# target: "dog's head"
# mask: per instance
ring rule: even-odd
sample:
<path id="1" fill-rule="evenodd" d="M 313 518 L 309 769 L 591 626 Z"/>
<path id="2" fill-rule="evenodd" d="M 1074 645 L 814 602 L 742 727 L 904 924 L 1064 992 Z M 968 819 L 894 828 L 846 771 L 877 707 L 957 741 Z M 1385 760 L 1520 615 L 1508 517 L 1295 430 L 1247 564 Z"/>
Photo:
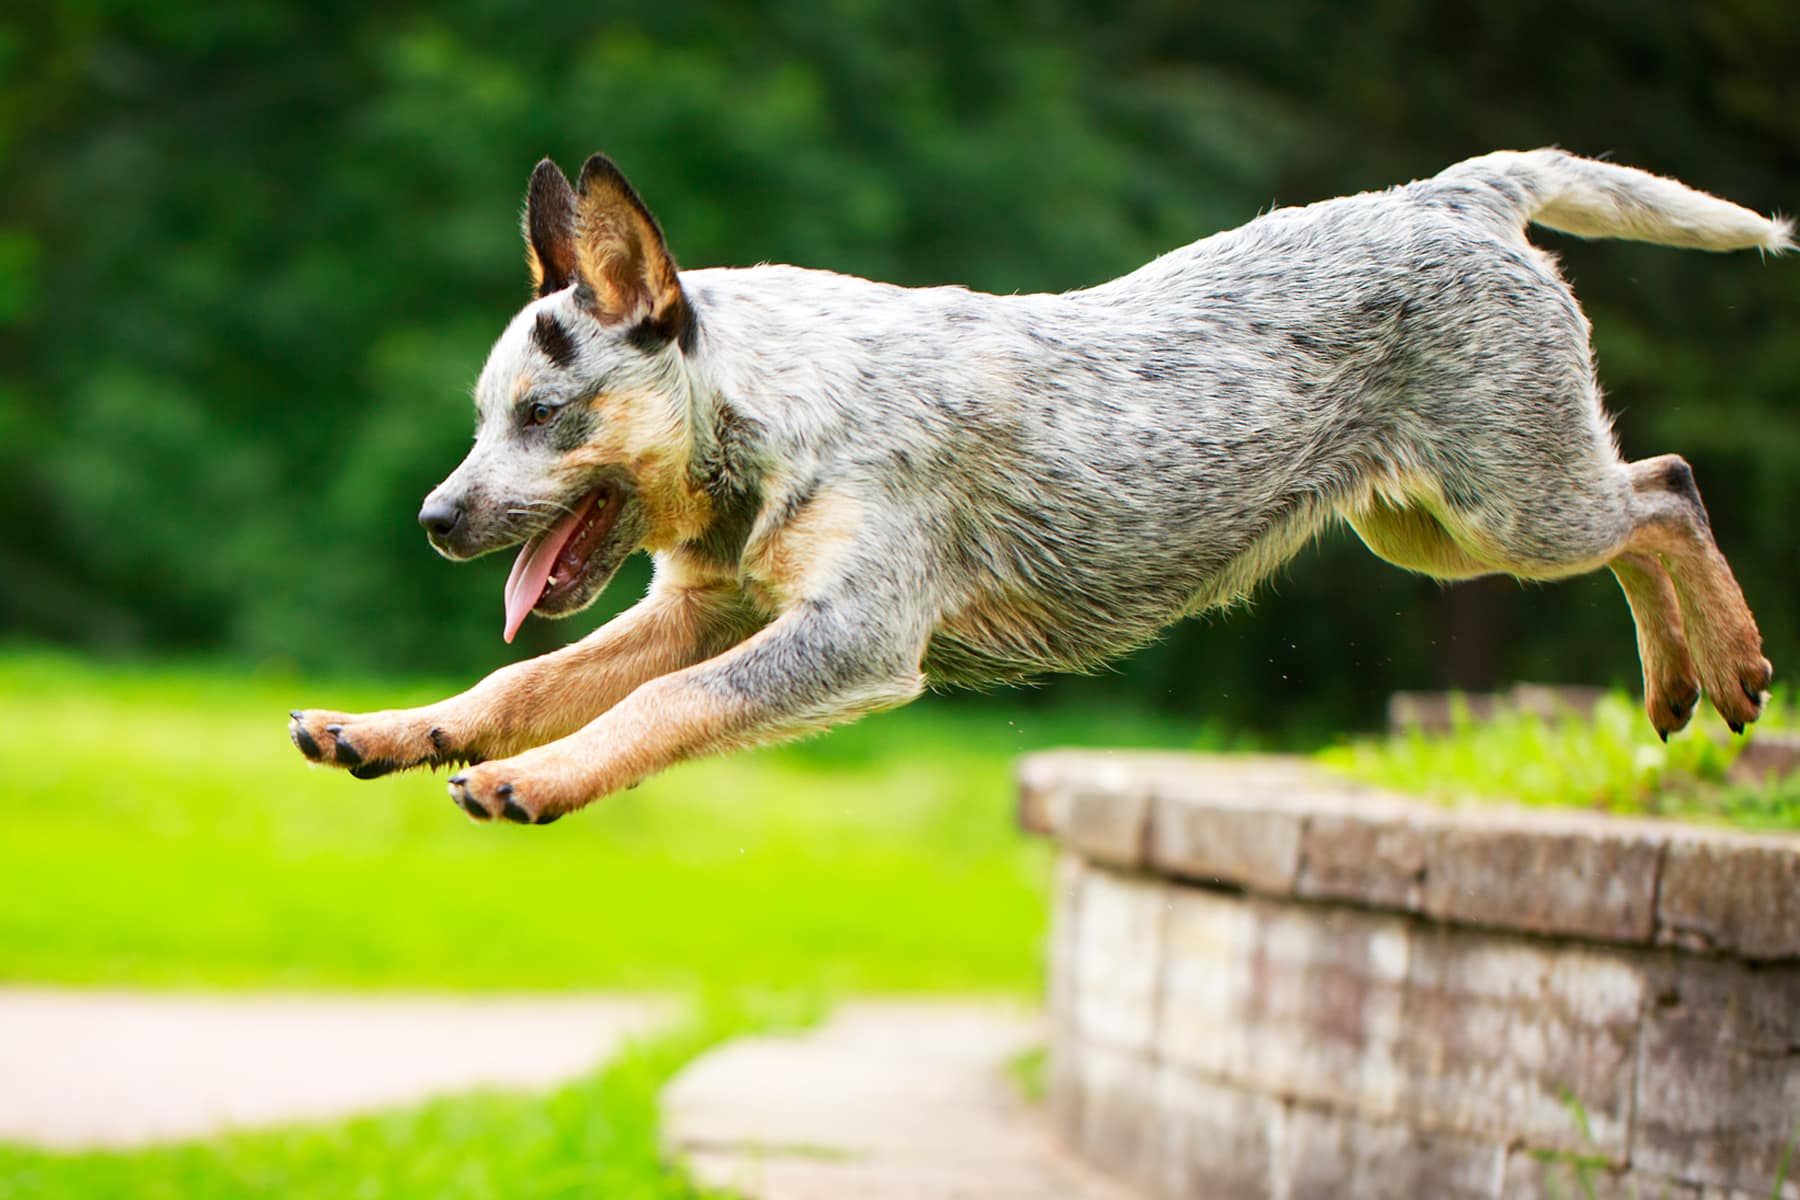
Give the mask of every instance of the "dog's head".
<path id="1" fill-rule="evenodd" d="M 659 226 L 623 175 L 603 154 L 588 159 L 574 188 L 553 162 L 541 161 L 529 182 L 524 226 L 536 296 L 501 334 L 476 384 L 476 442 L 464 461 L 426 499 L 418 517 L 436 550 L 459 561 L 524 543 L 506 588 L 506 638 L 509 642 L 528 612 L 561 617 L 589 605 L 628 555 L 639 546 L 688 537 L 705 516 L 705 498 L 689 481 L 692 419 L 685 356 L 696 336 L 695 320 Z"/>

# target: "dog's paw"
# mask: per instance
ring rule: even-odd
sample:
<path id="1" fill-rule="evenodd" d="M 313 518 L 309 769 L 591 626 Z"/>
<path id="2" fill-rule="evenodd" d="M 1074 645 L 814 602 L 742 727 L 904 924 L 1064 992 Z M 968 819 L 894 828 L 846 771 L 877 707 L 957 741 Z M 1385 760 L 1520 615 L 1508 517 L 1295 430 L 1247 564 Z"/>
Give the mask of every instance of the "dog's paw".
<path id="1" fill-rule="evenodd" d="M 317 763 L 345 768 L 356 779 L 372 779 L 400 770 L 468 761 L 469 756 L 456 747 L 443 727 L 427 718 L 398 713 L 356 715 L 324 710 L 295 710 L 290 713 L 289 737 L 304 756 Z"/>
<path id="2" fill-rule="evenodd" d="M 562 802 L 555 787 L 521 769 L 515 759 L 472 767 L 451 777 L 448 782 L 449 793 L 454 803 L 473 819 L 480 821 L 500 819 L 519 824 L 549 824 L 559 819 L 573 806 Z"/>
<path id="3" fill-rule="evenodd" d="M 1767 691 L 1772 681 L 1773 669 L 1769 661 L 1758 654 L 1746 658 L 1724 677 L 1709 683 L 1708 690 L 1712 704 L 1734 733 L 1742 734 L 1746 726 L 1756 720 L 1761 715 Z"/>
<path id="4" fill-rule="evenodd" d="M 1701 687 L 1696 675 L 1662 682 L 1650 690 L 1645 699 L 1645 712 L 1659 736 L 1665 743 L 1670 735 L 1686 727 L 1694 714 L 1701 694 Z"/>

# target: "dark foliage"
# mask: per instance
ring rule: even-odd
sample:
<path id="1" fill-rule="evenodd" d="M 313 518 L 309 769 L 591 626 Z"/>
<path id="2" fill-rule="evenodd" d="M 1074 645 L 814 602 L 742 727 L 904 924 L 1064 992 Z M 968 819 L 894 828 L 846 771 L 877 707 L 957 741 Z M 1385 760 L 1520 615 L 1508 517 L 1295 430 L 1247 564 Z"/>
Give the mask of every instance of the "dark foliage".
<path id="1" fill-rule="evenodd" d="M 569 169 L 602 147 L 632 174 L 685 266 L 786 260 L 916 284 L 956 281 L 1000 291 L 1081 287 L 1268 207 L 1407 180 L 1487 149 L 1554 143 L 1657 170 L 1763 210 L 1800 205 L 1800 26 L 1790 0 L 1458 6 L 1277 0 L 1251 5 L 1037 3 L 736 3 L 352 4 L 337 0 L 141 5 L 104 0 L 0 16 L 0 630 L 116 650 L 204 650 L 334 669 L 474 671 L 500 662 L 498 560 L 458 569 L 433 558 L 412 519 L 420 498 L 459 456 L 469 434 L 468 388 L 490 340 L 529 291 L 516 215 L 531 166 L 547 154 Z M 1350 537 L 1335 537 L 1294 565 L 1249 614 L 1193 622 L 1110 677 L 1055 685 L 1268 724 L 1367 720 L 1386 690 L 1509 677 L 1628 682 L 1636 676 L 1629 616 L 1608 577 L 1528 592 L 1501 580 L 1444 590 L 1374 562 Z M 1602 370 L 1629 455 L 1678 450 L 1689 458 L 1780 668 L 1800 665 L 1800 543 L 1791 524 L 1800 496 L 1800 265 L 1540 236 L 1558 247 L 1595 322 Z M 591 627 L 585 619 L 528 630 L 536 650 Z"/>

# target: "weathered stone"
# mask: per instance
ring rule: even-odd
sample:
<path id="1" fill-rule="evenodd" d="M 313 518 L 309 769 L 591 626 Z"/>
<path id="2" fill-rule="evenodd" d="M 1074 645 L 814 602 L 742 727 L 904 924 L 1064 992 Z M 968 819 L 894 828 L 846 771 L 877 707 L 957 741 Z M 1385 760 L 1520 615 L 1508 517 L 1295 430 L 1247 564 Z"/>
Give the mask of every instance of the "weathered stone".
<path id="1" fill-rule="evenodd" d="M 1027 831 L 1052 834 L 1066 847 L 1097 863 L 1135 868 L 1143 862 L 1149 809 L 1148 778 L 1138 756 L 1053 751 L 1025 758 L 1018 769 L 1020 823 Z"/>
<path id="2" fill-rule="evenodd" d="M 1696 1200 L 1715 1200 L 1698 1186 L 1642 1172 L 1608 1168 L 1596 1162 L 1594 1156 L 1569 1151 L 1555 1152 L 1517 1149 L 1507 1157 L 1503 1190 L 1498 1194 L 1506 1200 Z"/>
<path id="3" fill-rule="evenodd" d="M 1406 1036 L 1393 1051 L 1403 1082 L 1402 1108 L 1407 1114 L 1447 1127 L 1551 1149 L 1593 1150 L 1615 1163 L 1624 1161 L 1632 1103 L 1633 1068 L 1640 1012 L 1647 986 L 1644 966 L 1634 957 L 1572 945 L 1552 944 L 1439 926 L 1418 930 L 1413 939 L 1401 1026 Z M 1578 1105 L 1593 1136 L 1584 1135 L 1574 1111 Z"/>
<path id="4" fill-rule="evenodd" d="M 1019 761 L 1016 773 L 1017 791 L 1017 822 L 1024 832 L 1048 837 L 1056 832 L 1050 812 L 1050 799 L 1056 788 L 1058 775 L 1057 760 L 1047 756 L 1029 756 Z"/>
<path id="5" fill-rule="evenodd" d="M 1181 878 L 1237 885 L 1268 894 L 1291 894 L 1299 867 L 1304 810 L 1292 804 L 1290 796 L 1273 797 L 1229 788 L 1230 778 L 1217 781 L 1221 786 L 1210 786 L 1207 777 L 1159 781 L 1152 795 L 1148 860 L 1155 869 Z"/>
<path id="6" fill-rule="evenodd" d="M 1424 1130 L 1401 1122 L 1368 1120 L 1353 1114 L 1295 1105 L 1287 1111 L 1286 1134 L 1280 1149 L 1278 1173 L 1288 1180 L 1289 1200 L 1395 1200 L 1413 1198 L 1436 1200 L 1495 1200 L 1506 1151 L 1504 1145 Z"/>
<path id="7" fill-rule="evenodd" d="M 1420 810 L 1373 803 L 1364 811 L 1319 812 L 1308 818 L 1303 839 L 1302 866 L 1296 886 L 1297 893 L 1308 898 L 1342 900 L 1367 906 L 1416 911 L 1422 906 L 1427 868 L 1427 817 Z"/>
<path id="8" fill-rule="evenodd" d="M 1525 713 L 1548 721 L 1589 718 L 1606 694 L 1604 689 L 1577 686 L 1520 684 L 1503 693 L 1397 692 L 1390 695 L 1387 710 L 1389 727 L 1396 731 L 1416 731 L 1432 734 L 1446 734 L 1455 730 L 1459 719 L 1480 723 L 1508 713 Z"/>
<path id="9" fill-rule="evenodd" d="M 1751 968 L 1742 964 L 1673 956 L 1653 978 L 1652 1000 L 1645 1017 L 1632 1160 L 1635 1167 L 1768 1197 L 1787 1147 L 1800 1140 L 1800 967 Z M 1800 1198 L 1800 1175 L 1791 1164 L 1781 1197 Z"/>
<path id="10" fill-rule="evenodd" d="M 1487 926 L 1631 942 L 1650 942 L 1655 929 L 1657 869 L 1663 839 L 1644 822 L 1612 822 L 1573 813 L 1505 811 L 1460 813 L 1455 821 L 1435 823 L 1428 837 L 1424 911 L 1440 919 Z"/>
<path id="11" fill-rule="evenodd" d="M 1694 830 L 1671 842 L 1663 866 L 1658 911 L 1662 939 L 1674 944 L 1735 952 L 1754 959 L 1800 958 L 1800 838 L 1746 835 Z"/>
<path id="12" fill-rule="evenodd" d="M 1156 1092 L 1160 1136 L 1161 1186 L 1158 1195 L 1172 1198 L 1203 1197 L 1207 1200 L 1265 1200 L 1272 1195 L 1273 1152 L 1282 1134 L 1286 1107 L 1279 1102 L 1208 1081 L 1166 1064 L 1158 1075 Z"/>
<path id="13" fill-rule="evenodd" d="M 1455 728 L 1459 719 L 1479 722 L 1491 719 L 1501 709 L 1499 698 L 1491 694 L 1473 694 L 1438 692 L 1416 692 L 1399 691 L 1390 694 L 1387 705 L 1387 720 L 1390 730 L 1397 732 L 1415 731 L 1430 734 L 1447 734 Z"/>
<path id="14" fill-rule="evenodd" d="M 1209 1076 L 1269 1095 L 1287 1095 L 1379 1113 L 1393 1111 L 1403 1090 L 1394 1055 L 1401 1036 L 1410 936 L 1408 921 L 1348 910 L 1281 904 L 1190 889 L 1173 889 L 1169 914 L 1159 1048 L 1168 1059 Z"/>
<path id="15" fill-rule="evenodd" d="M 1792 732 L 1759 730 L 1742 748 L 1728 769 L 1727 777 L 1730 782 L 1742 785 L 1760 785 L 1800 773 L 1800 733 Z"/>
<path id="16" fill-rule="evenodd" d="M 1111 1175 L 1154 1193 L 1160 1173 L 1160 1138 L 1156 1091 L 1157 1069 L 1149 1059 L 1136 1054 L 1115 1051 L 1089 1042 L 1079 1048 L 1080 1093 L 1078 1146 L 1084 1158 Z"/>
<path id="17" fill-rule="evenodd" d="M 1079 941 L 1080 891 L 1085 869 L 1080 856 L 1065 851 L 1057 857 L 1052 884 L 1048 1007 L 1052 1020 L 1061 1025 L 1072 1026 L 1076 1018 L 1076 976 L 1080 960 Z"/>
<path id="18" fill-rule="evenodd" d="M 1099 869 L 1087 869 L 1081 880 L 1074 985 L 1074 1024 L 1079 1036 L 1119 1050 L 1148 1052 L 1154 1041 L 1165 913 L 1169 888 L 1159 883 L 1130 877 Z"/>

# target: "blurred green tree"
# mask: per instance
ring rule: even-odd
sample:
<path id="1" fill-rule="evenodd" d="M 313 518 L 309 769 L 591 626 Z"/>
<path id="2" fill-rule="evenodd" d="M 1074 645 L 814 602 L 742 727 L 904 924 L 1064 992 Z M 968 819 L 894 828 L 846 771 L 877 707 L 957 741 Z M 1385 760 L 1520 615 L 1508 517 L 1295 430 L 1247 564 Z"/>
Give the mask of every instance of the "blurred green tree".
<path id="1" fill-rule="evenodd" d="M 1790 203 L 1800 172 L 1795 75 L 1800 26 L 1786 0 L 1486 6 L 1270 0 L 1255 6 L 925 0 L 901 7 L 866 0 L 502 5 L 483 0 L 388 5 L 262 0 L 228 6 L 88 0 L 0 16 L 0 630 L 117 650 L 205 650 L 340 670 L 475 671 L 585 631 L 603 612 L 555 627 L 536 622 L 513 651 L 498 642 L 498 561 L 454 569 L 434 558 L 411 522 L 417 500 L 457 459 L 469 433 L 468 389 L 490 340 L 526 293 L 514 218 L 527 171 L 545 153 L 571 167 L 602 146 L 622 162 L 657 211 L 684 266 L 789 261 L 915 284 L 957 282 L 999 291 L 1084 287 L 1268 207 L 1398 182 L 1494 147 L 1556 143 L 1663 171 L 1761 209 Z M 1332 537 L 1263 594 L 1259 617 L 1193 621 L 1113 675 L 1054 685 L 1049 694 L 1136 694 L 1160 705 L 1265 723 L 1365 721 L 1388 689 L 1519 676 L 1628 682 L 1636 671 L 1628 616 L 1607 578 L 1530 592 L 1498 580 L 1447 590 L 1376 563 L 1348 537 Z M 1799 339 L 1800 269 L 1550 235 L 1589 308 L 1623 443 L 1634 457 L 1676 448 L 1691 458 L 1778 663 L 1795 660 L 1800 543 L 1787 524 L 1800 493 Z M 627 601 L 641 573 L 617 582 L 608 601 Z"/>

